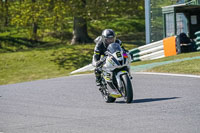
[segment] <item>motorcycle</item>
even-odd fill
[[[120,98],[123,97],[125,102],[127,103],[131,103],[133,99],[133,90],[131,82],[132,76],[131,78],[130,69],[131,58],[127,51],[126,53],[118,43],[113,43],[109,45],[106,52],[105,51],[105,55],[101,60],[105,62],[101,68],[102,73],[101,74],[102,79],[101,81],[100,90],[105,102],[110,103],[115,102],[116,98]]]

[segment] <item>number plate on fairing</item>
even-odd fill
[[[121,52],[118,52],[116,53],[117,57],[118,58],[122,57]]]

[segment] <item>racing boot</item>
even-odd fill
[[[96,85],[99,86],[101,85],[101,78],[100,77],[96,77]]]

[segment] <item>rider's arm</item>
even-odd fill
[[[117,38],[115,42],[120,44],[121,48],[122,46],[122,41],[118,39]]]
[[[122,49],[126,52],[128,51],[124,48],[124,47],[121,40],[117,39],[116,38],[116,43],[119,43]]]
[[[98,44],[96,44],[94,51],[93,59],[92,64],[92,65],[96,67],[98,62],[99,61],[101,56],[100,52],[100,48]]]

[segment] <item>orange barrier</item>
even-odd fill
[[[171,36],[173,37],[170,37],[163,39],[164,51],[165,57],[170,56],[177,55],[176,48],[176,36]]]

